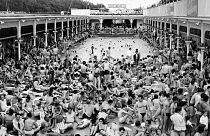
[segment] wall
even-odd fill
[[[201,17],[210,17],[210,13],[209,9],[210,5],[210,0],[199,0],[198,5],[198,15]]]
[[[146,16],[183,16],[198,17],[196,16],[209,17],[210,15],[210,13],[208,7],[210,7],[210,0],[183,0],[176,2],[167,4],[152,8],[148,9],[145,9],[144,14]]]
[[[183,0],[185,1],[179,1],[174,3],[174,16],[187,16],[187,2],[188,4],[187,0]]]

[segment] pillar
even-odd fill
[[[45,23],[45,34],[44,32],[45,36],[45,47],[49,46],[48,45],[48,23],[46,18]]]
[[[160,27],[159,25],[161,31],[162,30],[163,30],[162,22],[160,20]]]
[[[36,37],[37,39],[36,30],[36,24],[37,26],[36,20],[34,20],[33,25],[33,34],[32,39],[33,37],[33,44],[35,48],[36,46]]]
[[[103,19],[100,19],[100,29],[104,28],[103,27]]]
[[[54,23],[54,32],[53,30],[54,36],[54,42],[57,42],[57,34],[56,36],[57,30],[57,23],[56,25],[57,22],[55,18]]]
[[[78,20],[76,20],[76,24],[75,29],[76,27],[76,32],[75,32],[77,36],[78,32]]]
[[[169,34],[170,38],[170,51],[172,48],[172,38],[173,34]]]
[[[17,35],[18,49],[18,60],[22,59],[21,58],[21,41],[22,43],[21,36],[21,23],[22,22],[18,21]]]
[[[170,33],[172,33],[172,20],[170,20]]]
[[[63,41],[64,35],[64,22],[62,17],[61,26],[61,38]]]
[[[190,44],[193,42],[191,41],[185,41],[187,48],[187,57],[188,55],[188,54],[190,50]]]
[[[190,25],[188,19],[187,21],[187,40],[189,40],[190,34]]]
[[[205,46],[204,48],[205,40],[205,35],[204,24],[205,23],[201,22],[201,46],[203,47],[200,47],[201,51],[201,71],[203,71],[204,60],[204,56]]]
[[[201,71],[203,71],[204,61],[204,55],[205,47],[200,47],[201,51]]]
[[[205,23],[201,22],[201,44],[204,44],[205,42],[205,35],[204,24]]]
[[[178,36],[176,37],[177,41],[177,50],[179,53],[180,43],[180,39],[182,38]]]
[[[67,33],[67,40],[69,37],[69,28],[70,30],[69,25],[69,17],[67,20],[67,29],[66,27]]]
[[[151,33],[153,30],[153,20],[151,18],[151,29],[150,27],[151,31],[150,29]]]
[[[133,19],[130,19],[131,28],[133,28]]]
[[[83,20],[81,18],[80,23],[80,29],[82,30],[80,30],[82,34],[83,30]]]
[[[157,21],[157,26],[156,31],[159,38],[159,21]]]
[[[90,21],[91,20],[87,19],[87,29],[89,30],[90,27],[89,26]]]
[[[162,44],[163,34],[163,30],[160,30],[160,36],[159,41],[160,39],[159,43],[160,41],[160,45],[162,48]]]
[[[166,22],[163,23],[165,23],[164,26],[164,46],[168,45],[167,44],[167,34],[166,30],[167,30]]]
[[[180,34],[180,27],[178,19],[177,21],[177,36],[181,35]]]

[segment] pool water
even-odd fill
[[[91,46],[94,46],[94,55],[98,57],[96,58],[101,58],[102,54],[101,50],[104,49],[105,51],[108,50],[108,47],[111,47],[110,52],[112,58],[116,59],[120,59],[121,57],[121,55],[126,55],[126,54],[130,47],[131,49],[132,47],[132,53],[134,54],[136,49],[138,49],[140,53],[141,57],[146,57],[146,56],[151,54],[151,47],[149,47],[147,43],[141,39],[140,39],[137,37],[98,37],[94,38],[90,38],[79,44],[71,50],[70,54],[70,58],[72,58],[77,55],[79,56],[79,60],[80,59],[83,61],[88,61],[90,58],[91,50]]]

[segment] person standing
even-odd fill
[[[133,56],[134,63],[137,67],[139,60],[140,62],[140,52],[139,54],[138,49],[136,49],[135,54]]]
[[[171,134],[171,136],[177,136],[177,135],[181,136],[185,136],[186,127],[186,123],[184,117],[180,114],[181,112],[182,107],[181,109],[181,107],[177,107],[175,110],[175,113],[173,115],[172,114],[170,118],[173,124],[174,128],[174,129]]]
[[[128,50],[126,55],[128,56],[126,56],[127,60],[127,64],[131,62],[132,56],[132,49],[130,47],[129,50]]]

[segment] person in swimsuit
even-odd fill
[[[145,121],[145,119],[146,115],[145,117],[147,110],[147,103],[144,99],[143,101],[143,96],[141,95],[138,96],[138,101],[136,103],[134,107],[134,109],[140,120],[141,121]]]

